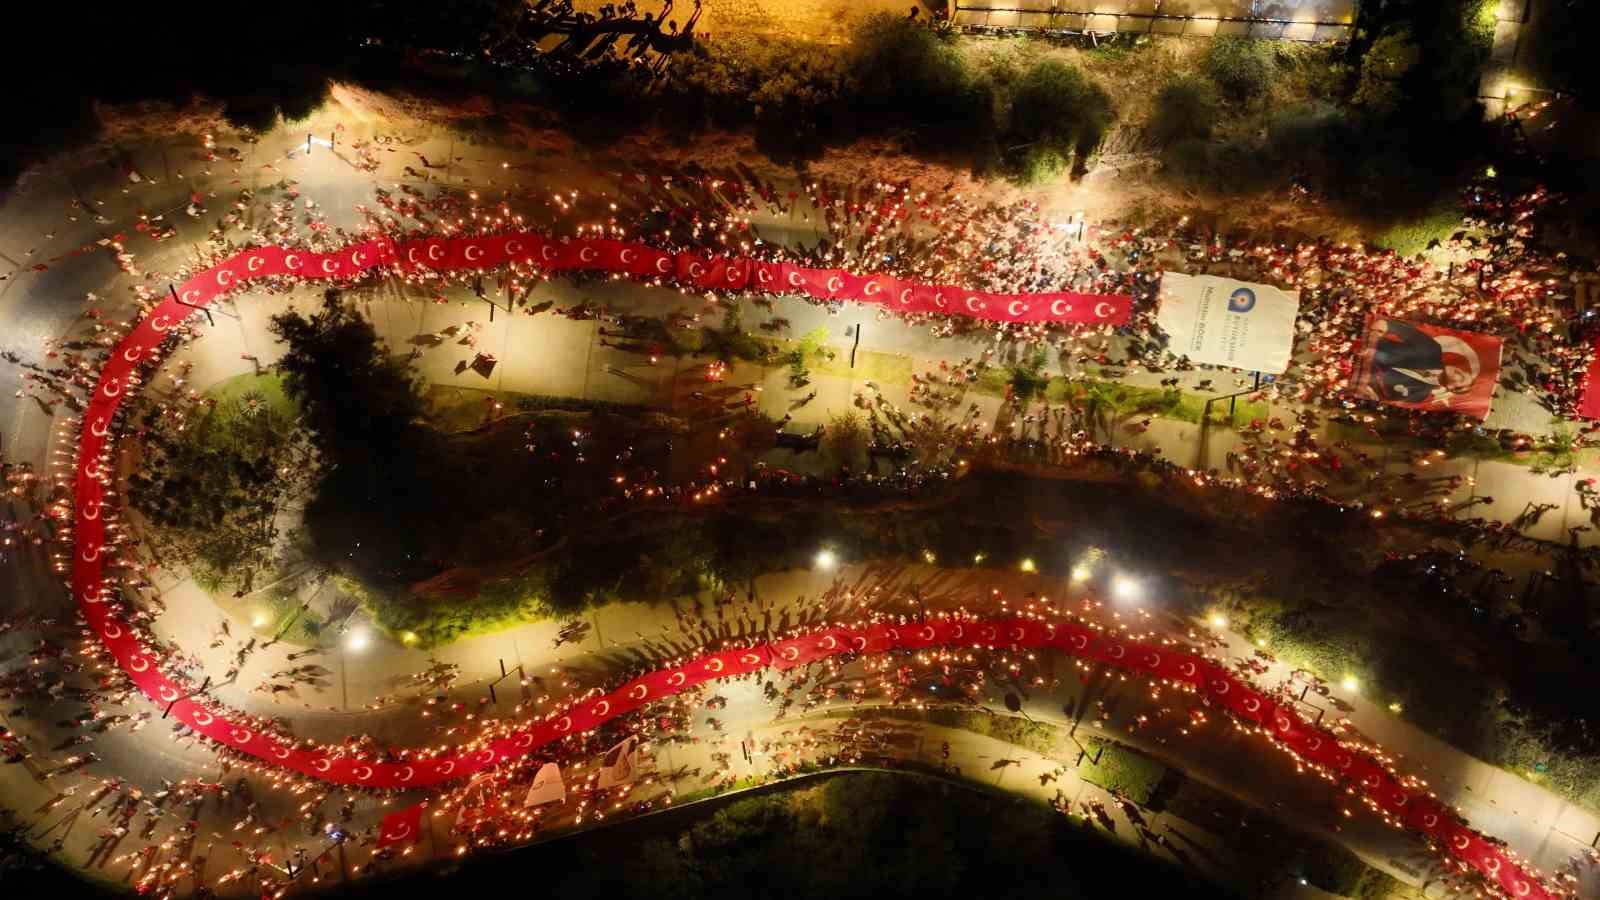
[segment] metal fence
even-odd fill
[[[1206,36],[1235,36],[1312,42],[1343,41],[1351,37],[1357,0],[1279,0],[1275,3],[1246,0],[1217,0],[1208,3],[1195,0],[1115,0],[1098,4],[1077,0],[955,0],[953,20],[956,27],[973,32],[1010,33],[1033,33],[1097,37],[1144,34]]]

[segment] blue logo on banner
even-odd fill
[[[1237,288],[1230,296],[1228,303],[1228,310],[1232,312],[1244,313],[1249,311],[1254,307],[1256,300],[1254,292],[1247,288]]]

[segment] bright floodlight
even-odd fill
[[[1347,675],[1342,682],[1342,687],[1347,691],[1354,692],[1359,689],[1359,682],[1355,677]]]
[[[1220,614],[1213,614],[1210,618],[1210,622],[1213,628],[1222,629],[1228,627],[1228,619],[1224,616]]]
[[[1087,580],[1091,574],[1091,570],[1086,566],[1081,564],[1073,567],[1071,571],[1071,578],[1073,582],[1082,582]]]
[[[349,631],[346,635],[345,642],[348,649],[358,652],[367,648],[370,643],[370,634],[363,628],[358,627]]]
[[[1125,602],[1136,602],[1142,597],[1142,590],[1140,584],[1134,579],[1124,575],[1116,575],[1112,582],[1113,595],[1117,600]]]
[[[833,570],[837,565],[838,561],[836,553],[830,549],[822,549],[816,555],[814,561],[817,568],[825,570]]]

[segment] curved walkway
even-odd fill
[[[397,749],[388,762],[284,741],[190,699],[123,617],[102,575],[108,542],[104,495],[109,483],[112,422],[124,397],[138,388],[137,366],[155,360],[167,336],[190,312],[182,303],[207,304],[254,277],[355,278],[384,263],[406,268],[475,269],[536,259],[548,271],[599,267],[643,278],[671,275],[695,287],[737,289],[778,281],[822,299],[848,298],[880,303],[879,293],[896,298],[909,312],[926,303],[946,312],[946,288],[749,260],[712,259],[616,241],[553,242],[531,232],[487,237],[363,242],[330,254],[285,248],[258,248],[244,251],[185,282],[179,295],[153,309],[116,347],[85,412],[77,459],[72,587],[84,615],[132,681],[156,702],[172,705],[173,716],[224,747],[328,783],[402,789],[444,783],[499,764],[709,681],[798,667],[848,653],[870,654],[948,646],[1052,649],[1176,684],[1246,721],[1332,780],[1358,786],[1365,802],[1387,820],[1422,833],[1517,897],[1555,897],[1510,851],[1469,827],[1414,780],[1391,771],[1376,756],[1341,745],[1335,734],[1304,722],[1295,712],[1212,660],[1165,644],[1124,640],[1095,626],[1030,618],[980,620],[945,618],[921,624],[876,623],[823,629],[762,644],[724,650],[639,677],[608,693],[444,756]],[[1030,301],[1004,295],[967,293],[962,304],[972,316],[1001,317],[993,304],[1003,302],[1006,316],[1033,322],[1040,316],[1088,316],[1109,324],[1128,315],[1127,298],[1036,294]]]

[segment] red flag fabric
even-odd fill
[[[382,821],[377,846],[380,848],[413,843],[420,840],[422,831],[422,816],[425,804],[418,804],[386,815]]]
[[[1125,324],[1132,300],[1124,296],[1055,294],[1011,296],[777,263],[670,253],[627,242],[578,240],[557,243],[533,233],[500,236],[365,242],[324,254],[293,248],[251,247],[191,278],[149,312],[113,349],[83,410],[74,482],[72,590],[82,616],[133,685],[171,710],[173,717],[223,747],[331,784],[403,789],[436,785],[476,774],[705,682],[815,662],[851,652],[875,653],[943,646],[1049,648],[1127,671],[1187,684],[1201,701],[1247,720],[1404,822],[1438,840],[1451,856],[1476,868],[1514,896],[1551,900],[1555,896],[1522,861],[1466,825],[1417,787],[1408,787],[1365,750],[1349,747],[1231,671],[1183,648],[1134,640],[1073,624],[1020,619],[937,618],[924,622],[828,628],[758,646],[723,650],[641,676],[612,692],[574,704],[471,750],[414,760],[382,760],[306,747],[263,731],[196,696],[164,669],[159,650],[146,645],[114,599],[118,588],[104,570],[110,558],[104,461],[111,447],[113,421],[125,397],[138,390],[138,368],[158,356],[167,337],[194,311],[183,304],[207,305],[253,279],[281,275],[327,280],[355,278],[376,266],[477,269],[508,258],[560,269],[607,270],[667,278],[680,271],[696,286],[709,276],[703,267],[719,261],[718,283],[748,281],[777,291],[884,304],[899,310],[1036,321],[1042,307],[1056,321]],[[1485,415],[1499,367],[1500,339],[1384,318],[1374,323],[1354,387],[1388,403]],[[415,839],[421,825],[420,805],[385,817],[382,846]],[[493,795],[460,815],[468,824],[501,814]]]
[[[1349,387],[1356,396],[1410,409],[1456,412],[1482,419],[1487,417],[1499,375],[1502,341],[1496,337],[1373,315],[1369,321]]]
[[[1593,355],[1585,376],[1584,391],[1578,412],[1580,416],[1592,419],[1600,418],[1600,334],[1596,334],[1591,345]]]

